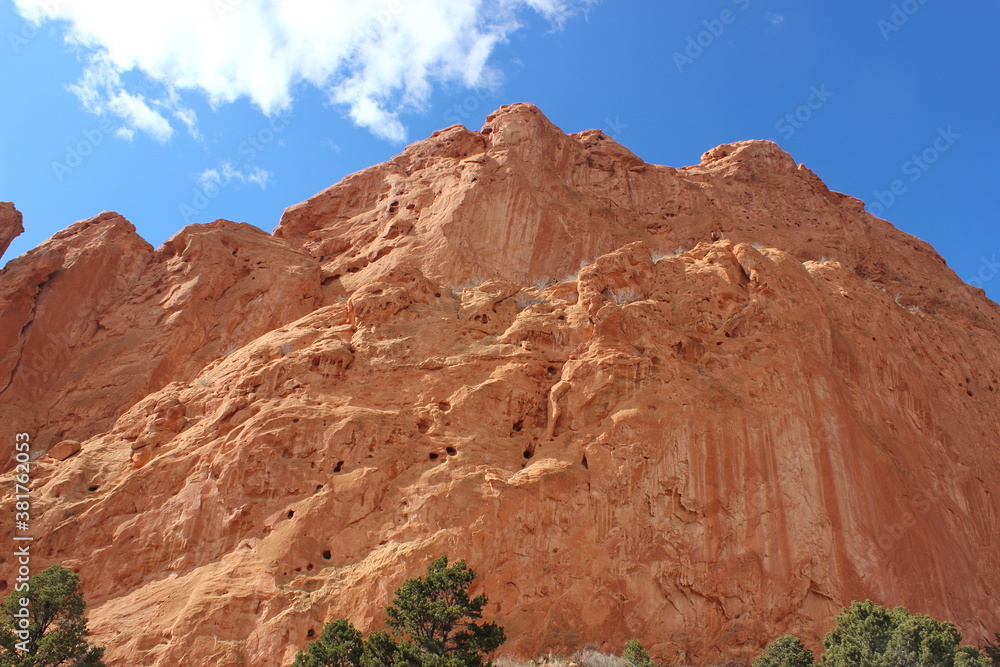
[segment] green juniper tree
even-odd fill
[[[359,632],[345,619],[339,619],[326,625],[320,637],[297,655],[292,667],[492,667],[485,657],[500,646],[506,639],[502,628],[494,623],[479,624],[487,598],[483,595],[471,598],[468,590],[477,575],[462,560],[448,568],[447,558],[443,556],[431,562],[426,576],[409,579],[397,590],[391,606],[387,608],[387,624],[392,632],[375,631],[363,642]]]
[[[837,625],[824,639],[825,652],[823,658],[824,667],[854,667],[858,665],[868,665],[872,667],[955,667],[959,665],[982,667],[989,667],[989,660],[973,647],[959,647],[961,636],[953,624],[937,620],[922,614],[912,614],[903,607],[886,609],[870,601],[854,602],[837,617]]]
[[[799,638],[792,635],[785,635],[769,644],[762,655],[753,663],[753,667],[816,667],[816,661],[813,652],[805,647]]]
[[[825,652],[822,657],[822,667],[991,667],[989,659],[973,646],[960,646],[961,636],[953,624],[937,620],[922,614],[912,614],[903,607],[886,609],[870,601],[854,602],[836,617],[836,627],[827,634],[823,641]],[[772,642],[755,663],[753,667],[814,667],[817,663],[812,652],[807,650],[798,638],[789,635]]]
[[[363,650],[362,634],[346,619],[339,619],[330,623],[326,624],[319,638],[308,646],[306,651],[299,651],[293,663],[293,667],[356,667],[360,664]]]
[[[985,652],[992,662],[993,667],[1000,667],[1000,633],[993,633],[997,643],[987,643],[984,649]]]
[[[461,560],[448,567],[447,556],[441,556],[430,564],[426,576],[409,579],[397,590],[392,604],[387,609],[387,624],[393,631],[402,651],[424,667],[439,667],[492,665],[484,657],[498,648],[506,639],[503,629],[494,623],[481,624],[477,622],[487,601],[485,594],[471,598],[468,590],[477,574]]]
[[[0,605],[0,667],[103,667],[103,649],[89,646],[86,639],[89,634],[79,576],[75,573],[57,564],[29,578],[27,582],[27,590],[15,591]]]
[[[644,649],[639,641],[635,639],[630,639],[626,641],[622,655],[623,660],[627,663],[627,667],[654,667],[654,664],[650,657],[648,652]]]

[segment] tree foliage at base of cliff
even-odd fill
[[[649,654],[639,641],[633,638],[626,641],[622,655],[622,659],[626,662],[626,667],[654,667],[654,664]]]
[[[836,627],[827,634],[823,642],[825,651],[822,657],[822,667],[961,667],[991,667],[991,661],[977,649],[970,646],[960,646],[961,636],[952,623],[937,620],[922,614],[913,614],[903,607],[884,608],[870,601],[854,602],[836,617]],[[755,663],[753,667],[811,667],[818,664],[811,651],[805,648],[797,637],[788,635],[772,642]]]
[[[297,655],[292,667],[493,667],[484,657],[500,646],[506,639],[503,629],[494,623],[479,624],[487,598],[483,595],[471,598],[468,591],[477,575],[462,560],[449,567],[445,555],[430,563],[426,576],[409,579],[397,590],[393,602],[387,609],[387,624],[392,632],[375,631],[365,640],[348,620],[340,619],[326,625],[320,638]]]
[[[102,661],[103,649],[89,646],[86,639],[89,634],[84,614],[85,604],[80,588],[80,580],[77,574],[57,564],[28,579],[26,590],[15,590],[0,606],[0,667],[105,667]]]

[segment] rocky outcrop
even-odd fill
[[[392,590],[441,552],[468,560],[510,640],[504,651],[527,656],[597,644],[617,651],[626,637],[639,637],[660,659],[699,664],[751,657],[771,638],[790,630],[816,642],[840,607],[863,597],[951,619],[973,640],[1000,627],[995,587],[1000,571],[995,527],[1000,521],[1000,308],[957,278],[930,247],[864,212],[859,201],[835,192],[771,143],[743,142],[712,149],[697,166],[680,169],[648,165],[597,131],[566,136],[528,104],[491,114],[481,132],[452,127],[288,210],[273,235],[225,220],[186,228],[155,251],[114,213],[79,223],[9,265],[0,276],[3,428],[33,432],[36,448],[54,447],[38,462],[33,511],[37,567],[64,561],[83,575],[95,639],[107,647],[108,665],[283,665],[332,618],[345,615],[365,630],[377,627]]]
[[[0,202],[0,257],[3,256],[13,239],[20,235],[24,231],[21,212],[17,211],[13,203],[7,202]]]

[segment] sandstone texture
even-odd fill
[[[35,450],[34,567],[62,561],[83,576],[93,633],[111,666],[283,666],[331,619],[346,615],[365,631],[378,627],[393,590],[442,552],[468,561],[509,639],[502,652],[527,657],[591,645],[618,652],[626,638],[637,637],[660,659],[693,666],[752,659],[767,641],[791,631],[816,644],[841,607],[864,597],[953,620],[971,642],[1000,629],[1000,307],[960,280],[929,245],[864,212],[862,201],[829,190],[818,177],[770,142],[739,142],[712,149],[696,165],[679,169],[647,164],[598,130],[566,135],[529,104],[495,111],[480,132],[452,126],[288,209],[272,234],[226,220],[187,227],[155,250],[122,217],[109,212],[72,226],[0,270],[0,440],[9,471],[15,431],[31,432]],[[7,472],[1,513],[12,514]]]
[[[0,256],[1,258],[14,238],[23,233],[22,215],[11,202],[0,202]]]

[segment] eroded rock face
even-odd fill
[[[529,656],[638,637],[661,659],[700,664],[753,654],[784,631],[817,641],[841,606],[865,597],[954,620],[972,641],[1000,627],[995,587],[1000,571],[995,527],[1000,521],[1000,308],[957,278],[930,247],[863,212],[860,202],[834,192],[771,143],[745,142],[713,148],[695,168],[649,166],[597,131],[566,136],[527,104],[490,115],[481,133],[452,127],[288,210],[274,235],[226,221],[186,228],[155,252],[113,213],[73,226],[0,273],[4,428],[34,431],[36,447],[60,446],[38,464],[34,513],[38,568],[59,560],[79,570],[85,583],[95,640],[107,646],[108,665],[282,665],[333,617],[347,616],[366,631],[379,625],[392,590],[441,552],[469,561],[510,639],[504,651]]]
[[[0,202],[0,256],[1,258],[14,238],[23,233],[22,215],[11,202]]]

